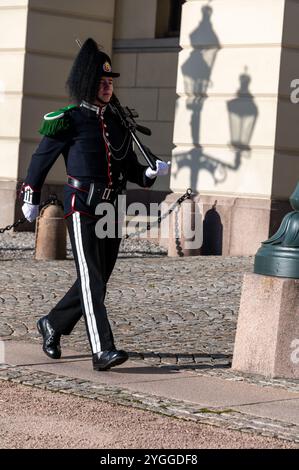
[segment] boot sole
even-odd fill
[[[43,336],[42,333],[39,323],[39,320],[36,325],[37,327],[37,331],[38,329],[39,334]]]
[[[128,358],[117,358],[119,359],[112,360],[105,365],[106,366],[101,366],[93,365],[93,369],[97,371],[104,371],[109,369],[112,367],[117,366],[122,364],[128,360]]]
[[[39,325],[39,320],[36,324],[37,330],[42,337],[43,335],[42,330],[40,326]]]

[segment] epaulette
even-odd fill
[[[76,105],[72,104],[53,112],[48,113],[44,115],[44,119],[41,127],[39,130],[40,134],[48,136],[52,136],[56,135],[61,132],[69,129],[71,125],[70,117],[68,111],[76,107]]]

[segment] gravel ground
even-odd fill
[[[297,448],[295,444],[280,440],[233,431],[167,417],[158,414],[126,407],[33,388],[0,380],[0,448],[4,449],[31,448],[42,448],[49,449],[53,448],[126,449],[148,449],[152,448],[171,449],[193,449],[210,448],[215,449],[274,448],[278,449]]]
[[[15,259],[32,259],[34,254],[35,238],[35,234],[30,232],[6,232],[0,235],[0,260]],[[164,256],[167,254],[167,250],[148,240],[144,239],[138,239],[138,237],[130,237],[127,239],[123,239],[121,243],[119,257],[126,257],[130,256],[139,257],[145,256],[149,257]],[[67,258],[73,258],[72,254],[70,242],[68,237],[67,242]]]

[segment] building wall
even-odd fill
[[[294,0],[229,0],[223,1],[187,0],[183,7],[180,43],[182,49],[179,55],[177,87],[178,99],[176,109],[174,132],[174,148],[172,162],[171,189],[176,193],[181,193],[187,185],[197,192],[204,215],[208,215],[212,227],[211,217],[215,206],[219,217],[218,232],[222,239],[222,253],[235,255],[254,254],[260,245],[279,224],[284,210],[289,210],[286,202],[298,178],[298,155],[299,135],[297,129],[299,107],[290,102],[290,80],[299,76],[297,62],[299,36],[296,21],[299,11],[299,4]],[[213,232],[206,232],[206,239],[214,236]]]
[[[116,0],[115,11],[115,18],[114,39],[132,39],[147,38],[151,39],[155,37],[155,24],[156,18],[157,0]]]
[[[115,7],[115,0],[71,0],[20,0],[10,1],[0,0],[1,16],[1,26],[0,37],[1,41],[0,58],[1,71],[0,80],[0,110],[8,118],[0,122],[0,134],[1,158],[6,160],[1,166],[0,183],[0,192],[5,190],[6,210],[1,213],[1,226],[12,222],[20,213],[19,204],[14,212],[16,181],[24,178],[32,155],[41,138],[38,131],[44,114],[65,105],[69,102],[65,87],[65,81],[77,51],[76,37],[83,41],[90,36],[95,38],[109,54],[112,54],[112,42],[114,30],[113,65],[115,70],[120,70],[121,76],[117,83],[116,91],[122,103],[136,108],[140,116],[140,123],[152,128],[152,137],[139,136],[149,146],[155,154],[166,160],[170,160],[173,146],[173,127],[175,104],[175,91],[178,55],[178,38],[155,39],[157,1],[133,0],[118,0]],[[45,183],[43,198],[52,190],[61,195],[61,187],[65,180],[64,160],[58,159],[48,176]],[[158,194],[169,191],[169,178],[158,179],[153,189],[144,193]],[[138,188],[131,184],[131,188]]]
[[[93,37],[107,52],[111,54],[114,13],[114,1],[108,0],[88,0],[83,2],[79,0],[29,0],[25,69],[23,94],[23,105],[21,135],[21,150],[19,164],[19,177],[24,178],[32,153],[40,139],[38,131],[43,115],[48,112],[69,104],[69,100],[65,88],[66,79],[74,59],[78,51],[78,47],[75,41],[78,37],[82,42],[89,37]],[[47,184],[62,184],[65,180],[65,173],[63,159],[59,159],[51,170],[47,178]]]
[[[5,163],[1,160],[0,189],[1,200],[6,200],[5,210],[1,212],[1,226],[11,222],[20,212],[20,206],[14,212],[16,180],[24,178],[32,154],[41,139],[38,131],[44,114],[68,104],[69,100],[65,88],[65,82],[78,48],[75,39],[79,38],[82,42],[88,37],[93,37],[111,55],[114,17],[114,0],[60,0],[22,0],[8,1],[0,0],[0,67],[0,115],[7,117],[0,120],[0,159],[5,159]],[[59,158],[47,177],[44,193],[55,190],[59,193],[66,177],[63,159]],[[1,88],[6,91],[1,94]]]
[[[64,88],[67,75],[77,51],[76,38],[85,39],[92,35],[112,56],[114,69],[121,73],[121,77],[115,80],[117,94],[123,104],[137,109],[140,123],[152,129],[152,137],[139,136],[163,160],[172,160],[171,177],[158,179],[151,191],[144,191],[148,198],[161,197],[171,189],[176,195],[189,187],[198,192],[205,213],[216,203],[223,225],[223,254],[252,254],[277,224],[272,215],[282,215],[281,203],[285,204],[297,181],[299,166],[299,136],[297,127],[299,107],[290,102],[290,82],[299,76],[298,54],[299,34],[297,24],[299,5],[298,0],[212,0],[188,0],[184,3],[180,38],[157,38],[156,30],[159,0],[56,0],[0,0],[0,112],[5,118],[0,120],[0,197],[5,203],[1,209],[1,227],[14,219],[16,179],[24,178],[30,158],[40,139],[38,130],[44,113],[68,104],[68,97]],[[51,171],[46,181],[47,190],[60,189],[66,177],[61,158]]]
[[[27,0],[0,0],[0,113],[1,117],[0,122],[0,196],[1,203],[0,226],[13,222],[14,215],[15,189],[16,181],[18,174],[18,162],[20,143],[20,136],[23,90],[26,39],[27,25]]]
[[[176,92],[175,94],[178,54],[178,38],[155,38],[157,7],[157,0],[116,0],[115,15],[115,24],[113,48],[113,68],[121,73],[121,77],[115,80],[115,92],[123,105],[135,108],[138,112],[140,124],[147,126],[152,130],[152,136],[148,137],[138,134],[141,140],[158,156],[166,161],[171,160],[171,154],[173,147],[173,132]],[[169,191],[169,177],[157,179],[151,191],[158,193]],[[130,183],[129,188],[138,188]]]
[[[188,1],[184,4],[180,44],[182,48],[179,57],[177,90],[178,97],[174,136],[175,149],[171,187],[174,191],[180,191],[185,187],[187,179],[192,183],[192,189],[204,194],[221,194],[239,196],[270,197],[275,143],[279,77],[284,10],[284,0],[265,0],[261,2],[253,0],[215,0],[208,5],[205,0]],[[245,138],[242,143],[248,145],[248,151],[242,151],[233,143],[232,130],[237,132],[243,121],[244,126],[250,126],[250,121],[255,123],[250,139]],[[236,99],[237,113],[231,128],[230,123],[229,102]],[[240,80],[245,80],[241,89]]]
[[[282,40],[282,46],[279,81],[278,95],[277,126],[275,144],[275,155],[273,168],[272,185],[272,192],[271,196],[273,200],[287,200],[293,191],[299,179],[299,135],[298,131],[299,113],[298,93],[299,73],[299,31],[298,27],[299,7],[299,3],[295,0],[286,0],[284,12]],[[296,92],[297,104],[290,101],[290,94],[295,89],[290,86],[293,80],[297,81]]]

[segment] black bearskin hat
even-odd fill
[[[88,38],[82,46],[74,62],[66,83],[66,86],[72,99],[79,103],[83,100],[93,103],[97,96],[100,81],[101,77],[117,77],[121,74],[112,72],[111,63],[109,56],[99,49],[96,43],[92,38]]]

